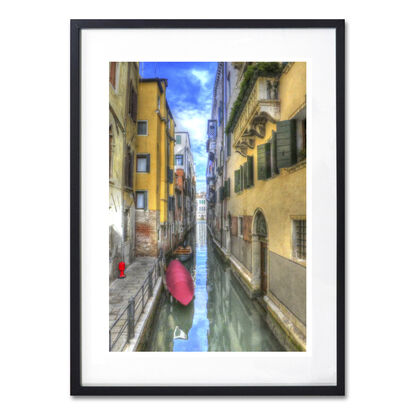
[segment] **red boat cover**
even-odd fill
[[[172,296],[182,304],[186,306],[192,301],[194,294],[194,283],[190,273],[182,264],[179,260],[172,260],[169,265],[166,271],[166,284],[168,289]]]

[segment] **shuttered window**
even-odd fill
[[[277,135],[275,131],[272,131],[272,136],[270,141],[271,145],[271,171],[272,175],[274,175],[279,174],[279,170],[277,164]]]
[[[247,161],[247,187],[252,187],[254,184],[254,171],[253,158],[252,156],[248,156]]]
[[[244,179],[244,174],[243,165],[241,165],[240,168],[240,191],[244,190],[245,186]]]
[[[129,187],[133,188],[133,171],[134,165],[133,167],[134,159],[134,154],[130,147],[128,147],[127,146],[124,161],[125,159],[124,169],[125,175],[124,180],[124,184]]]
[[[231,156],[231,134],[227,134],[227,155],[228,157]]]
[[[236,193],[240,192],[240,170],[238,169],[239,170],[235,170],[234,175],[235,180],[234,181],[234,192]]]
[[[259,180],[264,180],[271,177],[271,143],[266,143],[262,145],[258,145],[257,150],[257,166],[258,164],[257,171]]]
[[[248,188],[249,187],[248,178],[248,162],[245,162],[243,165],[244,184],[244,189]]]
[[[167,168],[167,173],[168,183],[173,183],[173,170],[168,167]]]
[[[228,178],[226,182],[225,189],[226,187],[225,197],[230,197],[230,178]]]
[[[134,122],[137,120],[137,94],[135,91],[132,83],[130,83],[129,105],[129,114]]]
[[[277,168],[282,168],[291,166],[297,162],[296,137],[296,120],[289,120],[285,121],[277,122],[276,143],[276,162]]]

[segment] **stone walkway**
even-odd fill
[[[129,298],[135,295],[140,288],[152,267],[156,261],[156,257],[139,257],[125,270],[126,277],[122,279],[117,279],[110,285],[109,292],[109,324],[111,326],[118,316],[128,303]]]

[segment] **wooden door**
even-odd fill
[[[261,288],[264,293],[268,292],[267,291],[267,243],[262,241],[260,243],[260,263],[261,271],[260,269],[261,283]]]

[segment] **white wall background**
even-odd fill
[[[256,10],[253,1],[224,2],[220,0],[205,2],[183,1],[136,2],[121,1],[70,1],[58,2],[37,0],[2,4],[1,45],[1,95],[2,134],[1,139],[2,217],[1,354],[1,406],[4,413],[83,414],[134,411],[141,414],[158,411],[175,415],[191,409],[201,414],[230,413],[250,414],[265,410],[295,414],[404,413],[413,411],[414,332],[413,325],[414,271],[412,261],[414,254],[414,172],[415,134],[412,125],[415,92],[413,15],[408,2],[297,1],[293,2],[262,1]],[[347,191],[348,195],[347,340],[347,398],[192,398],[184,402],[176,398],[69,398],[69,18],[228,18],[345,18],[347,22]]]

